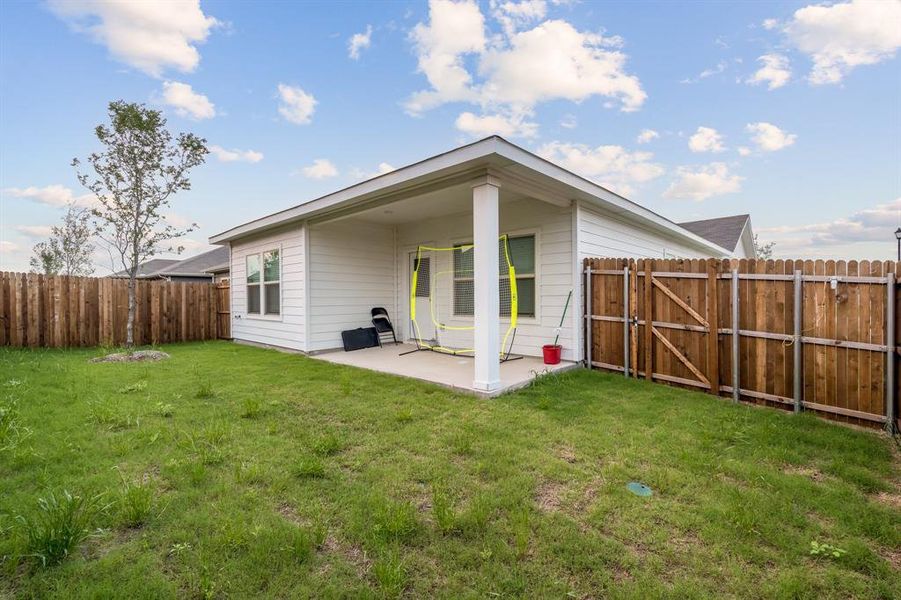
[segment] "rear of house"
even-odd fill
[[[495,136],[361,183],[341,191],[237,227],[211,238],[211,242],[230,246],[232,334],[236,340],[313,353],[342,347],[341,331],[369,325],[372,307],[386,307],[402,340],[415,338],[410,317],[412,303],[423,302],[434,318],[425,320],[420,337],[438,338],[444,347],[474,347],[478,357],[480,332],[492,354],[496,348],[519,355],[541,356],[541,347],[559,337],[565,361],[582,361],[581,259],[591,256],[660,257],[731,257],[732,251]],[[518,314],[515,333],[507,348],[500,348],[511,319],[498,295],[504,284],[497,256],[490,251],[479,254],[479,247],[495,246],[498,236],[506,235],[518,289]],[[428,281],[411,290],[416,257],[428,263]],[[462,255],[475,241],[474,258]],[[571,293],[571,301],[564,319],[564,308]]]

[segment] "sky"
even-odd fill
[[[53,0],[0,4],[0,270],[27,270],[32,249],[62,217],[67,203],[89,206],[93,198],[79,185],[70,162],[100,148],[92,129],[106,120],[107,103],[123,98],[163,111],[172,132],[193,132],[207,139],[212,154],[191,175],[192,189],[175,195],[166,217],[175,227],[197,222],[198,228],[180,241],[187,256],[208,249],[208,235],[496,133],[678,222],[749,212],[760,240],[774,242],[777,258],[895,259],[894,231],[901,223],[901,0],[877,0],[816,4],[808,2],[608,2],[533,0],[350,2],[108,2]],[[98,273],[109,272],[110,258],[97,255]]]

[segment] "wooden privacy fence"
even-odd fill
[[[883,425],[897,432],[897,352],[899,299],[894,281],[901,275],[901,263],[876,261],[619,259],[593,258],[584,260],[586,322],[585,339],[591,366],[647,379],[706,390],[713,394],[800,411],[809,409],[829,418],[865,425]]]
[[[20,347],[64,347],[110,345],[120,345],[125,343],[128,305],[128,283],[127,279],[75,277],[16,273],[0,273],[0,345]],[[178,283],[159,280],[138,280],[136,291],[137,308],[134,326],[134,342],[139,345],[223,338],[229,337],[230,318],[222,318],[229,310],[227,287],[205,282]]]

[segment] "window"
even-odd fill
[[[280,254],[278,248],[258,254],[254,254],[246,256],[247,308],[247,314],[260,314],[276,316],[280,314]]]
[[[508,237],[507,243],[511,261],[515,269],[519,316],[535,317],[536,284],[535,279],[535,235],[530,235]],[[457,244],[454,253],[454,294],[453,303],[455,316],[472,316],[474,312],[473,252],[471,245]],[[499,241],[499,258],[500,316],[510,317],[509,284],[509,275],[503,243]]]

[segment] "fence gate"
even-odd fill
[[[594,258],[585,260],[586,354],[592,367],[618,371],[628,376],[686,386],[744,401],[783,407],[794,411],[811,410],[829,418],[865,425],[881,424],[896,431],[899,427],[897,404],[899,381],[896,339],[901,338],[901,324],[894,318],[901,305],[895,281],[901,276],[901,263],[882,261],[643,259]]]
[[[230,303],[230,282],[226,280],[216,284],[216,291],[218,298],[217,307],[218,339],[231,339],[230,324],[231,326]]]

